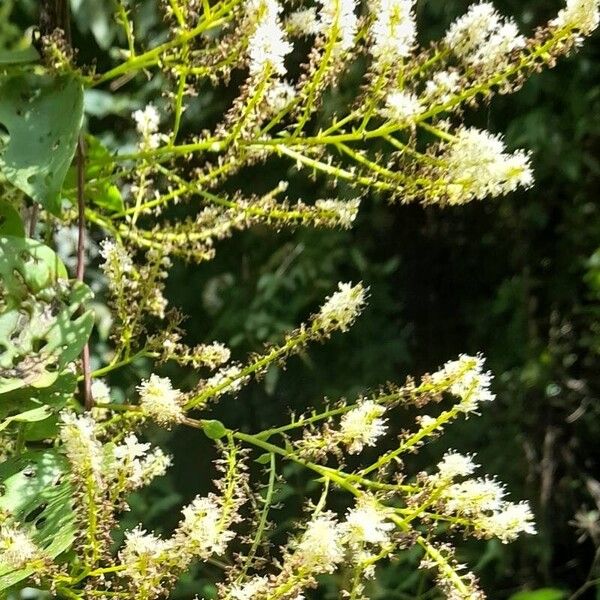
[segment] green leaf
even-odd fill
[[[25,429],[25,441],[37,441],[55,438],[58,432],[58,414],[73,396],[77,386],[77,377],[72,373],[67,371],[61,374],[51,386],[44,388],[27,387],[14,390],[0,395],[0,419],[10,419],[17,415],[42,407],[46,410],[47,416],[44,420],[28,423]]]
[[[111,159],[111,154],[95,136],[86,136],[86,154],[89,159],[89,165],[86,175],[86,179],[91,180],[97,179],[98,183],[92,183],[87,190],[92,203],[114,212],[124,210],[124,203],[118,187],[106,181],[101,181],[102,178],[110,177],[115,169],[115,163]]]
[[[259,464],[269,464],[271,460],[272,453],[268,452],[261,454],[256,460],[255,458],[255,462]]]
[[[211,439],[215,440],[219,439],[223,437],[227,434],[227,430],[224,425],[220,421],[216,420],[208,420],[203,422],[203,430],[206,436]]]
[[[18,211],[7,201],[0,199],[0,235],[5,235],[21,237],[25,237],[25,229]]]
[[[11,65],[35,62],[39,60],[40,56],[34,46],[28,46],[28,47],[12,50],[0,49],[0,65]]]
[[[54,383],[67,364],[78,357],[90,334],[93,324],[93,314],[84,307],[93,295],[88,287],[80,282],[69,282],[64,265],[52,250],[38,241],[10,236],[0,236],[0,394],[26,386],[46,387]]]
[[[14,422],[24,423],[41,421],[44,420],[50,416],[50,409],[44,406],[40,406],[40,407],[29,410],[10,417],[1,422],[0,423],[0,431],[5,429]]]
[[[119,188],[108,180],[115,171],[116,166],[107,148],[103,146],[99,139],[88,134],[85,139],[86,147],[86,170],[85,174],[86,186],[86,198],[93,204],[112,212],[118,212],[124,210],[124,203]],[[64,186],[73,191],[77,189],[77,170],[71,166],[66,177]]]
[[[509,600],[562,600],[569,595],[565,591],[553,588],[543,588],[536,590],[519,592],[509,597]]]
[[[60,215],[61,201],[60,190],[74,155],[83,116],[83,91],[81,83],[71,76],[53,76],[21,73],[16,75],[0,76],[0,122],[9,134],[0,137],[0,171],[14,185],[55,215]]]
[[[65,476],[67,469],[66,459],[55,450],[39,452],[35,451],[26,453],[17,458],[11,459],[0,465],[0,509],[9,513],[9,522],[17,523],[24,528],[38,546],[42,548],[49,557],[55,558],[72,546],[76,531],[73,511],[71,506],[72,488]],[[0,565],[0,592],[31,576],[34,569],[25,569],[11,571],[8,567]]]

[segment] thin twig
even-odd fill
[[[28,234],[29,238],[34,238],[36,229],[38,216],[39,212],[39,205],[35,202],[31,208],[29,220]]]
[[[77,174],[78,230],[77,257],[76,277],[78,281],[83,282],[85,273],[85,239],[86,235],[85,220],[85,201],[84,197],[85,181],[85,149],[83,136],[80,134],[77,146]],[[85,409],[90,411],[93,406],[93,400],[91,388],[91,374],[89,344],[86,343],[83,349],[81,357],[83,377],[82,388]]]

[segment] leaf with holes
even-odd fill
[[[9,513],[8,522],[18,523],[32,538],[35,543],[51,558],[55,558],[70,548],[75,538],[74,514],[71,505],[72,487],[66,478],[67,466],[66,459],[55,450],[29,452],[0,464],[0,510]],[[10,570],[7,566],[0,565],[0,594],[5,590],[32,575],[33,569]]]
[[[28,417],[24,430],[24,437],[26,441],[37,441],[56,438],[58,431],[58,414],[73,397],[77,386],[77,377],[72,372],[63,372],[52,385],[46,388],[25,387],[11,391],[2,395],[0,402],[0,430],[2,426],[2,420],[10,422],[5,426],[17,421],[23,422],[25,416],[43,415],[41,412],[32,412],[41,409],[45,411],[46,417],[35,422]]]
[[[21,73],[10,75],[0,76],[0,125],[4,127],[5,133],[0,133],[0,172],[14,185],[55,215],[59,215],[61,206],[61,187],[74,155],[83,116],[83,91],[81,83],[71,76],[55,76]]]
[[[78,357],[88,338],[93,324],[93,316],[91,310],[85,310],[86,303],[91,299],[92,293],[85,284],[68,280],[66,269],[58,257],[50,248],[35,240],[10,236],[0,236],[0,394],[28,386],[41,388],[51,386],[67,365]]]

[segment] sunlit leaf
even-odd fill
[[[71,506],[71,485],[65,477],[67,460],[56,451],[29,452],[0,464],[0,509],[9,513],[9,520],[24,528],[34,541],[49,557],[54,558],[71,547],[75,537],[74,515]],[[0,565],[0,592],[31,576],[34,569],[23,569],[12,572],[8,567]]]
[[[39,241],[9,236],[1,236],[0,244],[0,394],[26,386],[46,387],[52,384],[67,365],[78,357],[89,336],[93,323],[93,314],[84,308],[92,295],[88,287],[82,283],[69,281],[65,267],[53,251]]]
[[[0,172],[15,186],[56,215],[60,214],[61,202],[60,190],[74,154],[83,116],[83,90],[80,82],[69,76],[54,77],[29,73],[20,73],[11,75],[0,76],[0,123],[6,130],[5,134],[0,133]]]
[[[27,441],[38,441],[52,438],[56,436],[58,427],[58,414],[65,406],[73,396],[77,387],[77,378],[72,372],[65,372],[58,376],[57,380],[50,386],[45,388],[36,388],[31,386],[13,390],[0,396],[0,419],[10,419],[17,415],[44,407],[47,417],[39,421],[29,421],[24,429],[24,436]]]

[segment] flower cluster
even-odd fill
[[[589,35],[600,25],[600,2],[597,0],[567,0],[567,4],[565,8],[560,11],[557,17],[550,23],[555,27],[560,29],[567,28],[579,30],[584,35]]]
[[[0,525],[0,565],[9,567],[15,570],[20,569],[41,559],[43,555],[41,551],[27,534],[23,530],[11,525]]]
[[[321,30],[327,35],[331,36],[335,46],[336,52],[345,52],[351,49],[354,44],[354,39],[358,24],[358,18],[356,14],[356,5],[355,0],[317,0],[321,6],[319,14]]]
[[[392,91],[386,96],[385,107],[381,109],[381,114],[397,123],[405,123],[410,122],[422,112],[424,108],[416,94],[404,91]]]
[[[152,374],[148,380],[144,380],[137,388],[140,396],[140,405],[144,414],[163,426],[170,426],[181,422],[184,417],[182,405],[182,393],[178,390],[173,388],[170,379]]]
[[[386,420],[381,417],[385,412],[385,407],[371,400],[366,400],[361,403],[341,417],[339,433],[338,432],[339,441],[347,447],[350,453],[357,453],[362,451],[365,446],[372,446],[387,432]]]
[[[413,51],[416,39],[416,25],[414,11],[415,0],[382,0],[374,3],[372,8],[375,16],[370,32],[373,39],[371,51],[380,68],[384,65],[394,65],[397,60],[407,58]]]
[[[514,541],[521,533],[532,534],[536,533],[532,512],[527,502],[512,503],[505,500],[506,492],[504,486],[493,479],[487,478],[467,479],[461,482],[448,484],[450,480],[447,464],[440,464],[440,481],[434,474],[433,481],[440,485],[438,508],[440,512],[451,517],[458,517],[466,520],[466,524],[472,527],[474,536],[488,538],[495,537],[506,543]],[[454,477],[472,474],[474,467],[467,458],[467,463]]]
[[[369,552],[380,552],[389,545],[394,525],[389,519],[393,511],[380,504],[374,496],[364,494],[357,498],[354,506],[348,510],[344,520],[340,520],[333,512],[316,510],[312,515],[303,532],[298,538],[292,538],[283,551],[283,558],[279,573],[269,578],[259,575],[253,576],[242,585],[238,584],[233,587],[231,597],[237,600],[264,600],[277,596],[281,589],[287,589],[290,598],[304,598],[303,591],[317,585],[316,576],[333,573],[344,563],[354,565],[369,577],[373,576],[373,571],[368,565],[369,561],[376,561],[375,555]]]
[[[89,475],[93,476],[98,484],[101,480],[102,468],[102,450],[101,445],[96,436],[95,423],[90,416],[79,416],[72,412],[63,412],[62,417],[62,424],[60,430],[60,435],[68,458],[74,470],[85,476]]]
[[[132,259],[123,247],[119,245],[115,242],[105,238],[100,245],[100,255],[104,260],[101,266],[103,271],[109,282],[109,286],[116,287],[119,281],[123,278],[131,274],[133,270],[133,263]]]
[[[473,128],[461,128],[454,139],[445,147],[441,157],[443,164],[440,174],[446,183],[449,204],[460,204],[475,199],[481,200],[489,196],[496,197],[514,191],[519,187],[529,188],[533,183],[533,178],[529,155],[523,151],[508,153],[501,137]]]
[[[259,16],[255,30],[249,40],[248,50],[250,74],[260,75],[268,71],[283,76],[286,72],[284,64],[284,57],[292,51],[292,45],[286,40],[279,16],[282,10],[276,0],[265,0],[254,4],[253,8]]]
[[[166,588],[176,580],[176,574],[183,572],[194,559],[206,560],[214,554],[219,555],[224,552],[227,544],[235,535],[228,528],[230,523],[219,498],[213,496],[199,497],[183,509],[183,520],[171,538],[163,539],[138,527],[126,533],[124,544],[118,554],[118,559],[123,568],[122,575],[127,581],[127,588],[138,597],[155,598],[163,595]]]
[[[468,414],[477,410],[480,404],[494,400],[495,396],[490,390],[492,376],[490,372],[483,370],[484,362],[482,356],[475,356],[461,355],[457,360],[446,363],[442,369],[431,376],[431,381],[436,385],[442,386],[452,394],[460,399],[459,407],[460,411]]]
[[[313,320],[313,326],[324,331],[333,330],[347,331],[353,323],[365,304],[367,292],[361,283],[354,285],[350,283],[338,283],[338,291],[328,297]]]
[[[153,105],[150,104],[143,109],[135,111],[132,116],[136,124],[137,131],[140,136],[140,149],[145,150],[151,150],[157,148],[160,144],[163,138],[158,132],[160,121],[160,116],[157,110]]]
[[[511,56],[515,51],[524,49],[527,41],[518,31],[516,23],[510,19],[502,19],[491,3],[484,2],[472,5],[468,12],[451,25],[444,39],[446,46],[469,65],[479,68],[487,74],[494,73],[507,67]]]

